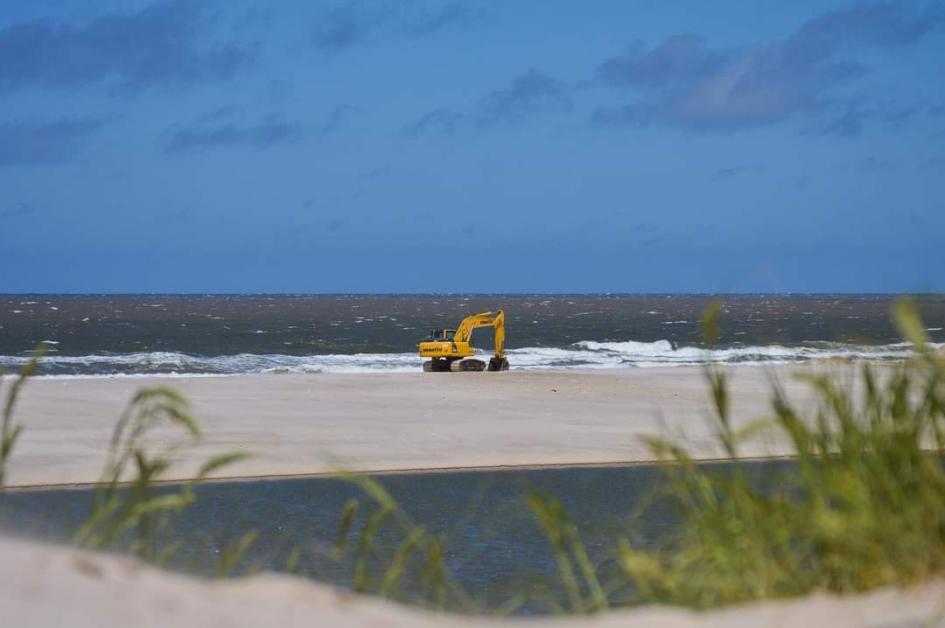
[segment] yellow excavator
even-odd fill
[[[504,351],[505,334],[504,319],[504,312],[500,310],[496,313],[488,312],[471,315],[462,320],[456,329],[444,329],[432,330],[429,338],[419,343],[419,352],[421,357],[430,358],[423,363],[424,372],[501,371],[508,370],[509,364]],[[470,345],[473,329],[491,326],[494,330],[495,353],[487,365],[484,361],[470,357],[475,355],[475,349]]]

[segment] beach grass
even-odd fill
[[[385,598],[402,599],[405,594],[402,581],[409,580],[412,601],[439,609],[444,609],[448,592],[466,601],[467,595],[450,577],[444,559],[445,539],[413,521],[380,482],[368,476],[359,474],[341,474],[342,478],[359,486],[367,499],[367,506],[355,498],[349,501],[343,509],[337,537],[332,552],[334,560],[343,560],[348,553],[353,554],[354,568],[352,587],[360,593],[373,593]],[[392,551],[383,551],[376,543],[378,532],[385,526],[390,526],[400,541]]]
[[[40,345],[33,353],[30,359],[7,388],[3,402],[2,411],[2,423],[0,423],[0,489],[5,483],[7,465],[23,429],[22,425],[15,422],[14,417],[14,412],[19,395],[28,378],[35,374],[40,358],[46,353],[46,345]],[[4,369],[0,368],[0,392],[4,392],[5,373]]]
[[[813,415],[805,415],[792,405],[776,384],[772,384],[771,417],[737,431],[730,422],[729,389],[724,369],[707,367],[716,437],[731,461],[722,470],[698,466],[681,442],[664,438],[648,438],[651,450],[662,460],[670,498],[679,510],[681,523],[673,540],[656,550],[639,548],[625,538],[620,540],[620,562],[635,590],[634,602],[682,605],[704,609],[740,602],[802,595],[815,591],[853,593],[890,585],[910,585],[945,572],[945,476],[941,456],[945,431],[945,360],[928,347],[923,326],[912,303],[902,301],[894,314],[904,338],[915,345],[915,359],[891,365],[861,365],[858,390],[823,375],[800,375],[815,392],[819,403]],[[738,451],[741,441],[761,429],[774,429],[791,444],[797,469],[762,487],[750,481]],[[706,313],[706,338],[715,338],[717,307]]]
[[[109,452],[100,478],[93,491],[91,514],[75,534],[74,541],[81,546],[91,548],[127,547],[135,556],[160,564],[171,558],[180,545],[174,540],[174,519],[196,500],[194,488],[218,469],[248,457],[246,452],[230,452],[211,457],[200,468],[192,479],[171,490],[158,484],[172,464],[173,449],[181,444],[195,442],[201,438],[200,428],[189,412],[187,401],[177,391],[164,387],[142,388],[135,394],[115,425],[109,446]],[[222,553],[220,571],[229,573],[254,538],[249,530],[235,546]],[[156,429],[168,426],[175,428],[184,440],[161,448],[149,447],[148,435]]]

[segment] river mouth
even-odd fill
[[[676,508],[666,496],[666,471],[655,465],[615,466],[388,474],[376,479],[397,503],[397,513],[383,518],[369,547],[363,552],[362,581],[369,592],[378,590],[411,531],[422,526],[425,537],[441,542],[449,584],[442,599],[447,610],[468,613],[552,614],[566,603],[555,555],[527,499],[532,493],[559,501],[573,523],[613,603],[625,602],[633,594],[616,561],[618,539],[627,538],[637,547],[656,547],[667,542],[681,523]],[[196,487],[196,501],[156,533],[156,544],[162,546],[161,562],[168,568],[208,576],[216,575],[246,533],[254,532],[253,541],[234,564],[232,575],[262,570],[287,571],[325,583],[353,589],[359,581],[358,551],[363,532],[381,508],[364,486],[350,479],[320,477],[245,481],[217,481]],[[56,542],[68,542],[91,513],[93,488],[6,491],[0,495],[0,529],[4,534]],[[390,595],[405,602],[429,604],[433,598],[421,546],[417,546]],[[753,482],[775,488],[795,467],[789,460],[743,462]],[[357,506],[343,551],[338,541],[345,510],[356,502]],[[732,466],[727,463],[705,463],[712,472],[724,473]],[[179,490],[173,483],[156,489],[168,493]],[[127,549],[132,539],[126,539],[118,549]]]

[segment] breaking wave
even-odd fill
[[[668,339],[654,342],[638,342],[634,341],[614,342],[580,341],[568,348],[533,348],[510,351],[516,357],[515,364],[522,367],[539,368],[604,368],[682,366],[702,364],[706,362],[741,364],[794,363],[818,360],[890,360],[903,359],[912,355],[912,346],[906,343],[879,345],[860,345],[824,342],[812,342],[797,346],[768,345],[762,346],[738,346],[709,350],[691,346],[675,347]]]
[[[566,347],[532,347],[512,349],[508,352],[511,368],[533,370],[640,368],[697,365],[709,361],[718,363],[755,364],[795,363],[816,360],[891,360],[907,358],[912,354],[909,344],[866,345],[820,342],[812,342],[797,346],[736,346],[708,351],[698,347],[675,347],[667,339],[654,342],[611,342],[581,341]],[[49,356],[42,359],[40,375],[50,376],[212,375],[226,375],[260,373],[348,373],[371,372],[419,372],[422,361],[415,353],[369,353],[297,356],[277,354],[243,354],[219,356],[204,356],[173,352],[144,352],[139,353],[74,356]],[[13,373],[27,362],[25,356],[0,356],[0,368]]]

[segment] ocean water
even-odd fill
[[[709,353],[701,344],[700,316],[710,297],[695,295],[69,295],[1,295],[0,300],[0,366],[12,371],[24,364],[31,349],[43,343],[49,351],[40,368],[43,375],[110,376],[152,374],[224,375],[237,373],[418,371],[421,363],[415,347],[431,328],[454,327],[466,314],[503,308],[507,314],[509,356],[512,369],[583,369],[693,365],[708,360],[730,363],[777,363],[829,358],[897,359],[909,355],[889,318],[896,297],[887,295],[739,295],[724,298],[721,344]],[[933,342],[945,344],[945,295],[925,295],[917,298]],[[491,330],[477,330],[473,342],[484,351],[492,345]]]
[[[566,595],[560,585],[555,558],[524,498],[532,490],[559,500],[578,529],[590,558],[608,584],[620,581],[616,562],[618,538],[631,538],[637,547],[654,547],[664,542],[680,523],[674,507],[663,496],[664,473],[653,465],[625,467],[575,468],[386,475],[378,478],[413,522],[445,540],[445,563],[453,581],[474,600],[473,606],[452,594],[447,607],[460,612],[495,611],[520,594],[525,601],[515,612],[522,614],[550,613],[552,601],[567,605]],[[360,499],[359,517],[354,527],[355,535],[374,510],[362,488],[332,477],[241,482],[216,482],[198,486],[196,503],[180,517],[166,541],[182,545],[169,566],[191,572],[213,574],[223,549],[251,529],[259,533],[240,567],[283,571],[293,549],[301,549],[299,573],[316,580],[351,588],[355,569],[351,551],[339,560],[331,556],[346,501]],[[57,542],[67,541],[90,513],[91,489],[56,489],[0,492],[0,532]],[[379,530],[373,554],[379,558],[374,564],[375,586],[406,534],[391,521]],[[748,475],[761,486],[774,486],[795,468],[787,461],[747,462]],[[422,583],[406,579],[402,598],[411,601],[422,589]],[[618,602],[631,592],[624,586],[613,588],[610,600]],[[725,473],[725,464],[706,464],[708,468]]]

